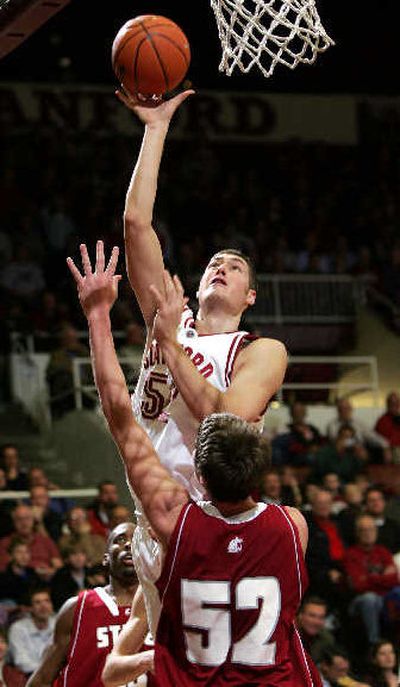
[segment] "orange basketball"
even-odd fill
[[[163,16],[143,15],[130,20],[123,25],[115,37],[112,48],[112,65],[118,79],[130,94],[161,95],[174,89],[185,78],[190,62],[190,48],[188,40],[182,30],[171,20]]]

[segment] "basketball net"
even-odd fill
[[[222,58],[218,69],[230,77],[235,67],[246,74],[255,64],[265,77],[271,77],[277,64],[281,64],[293,69],[301,62],[310,64],[314,62],[318,54],[335,44],[323,28],[314,0],[210,0],[216,18],[222,49]]]

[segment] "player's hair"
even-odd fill
[[[213,257],[220,254],[227,254],[237,256],[244,260],[248,266],[249,272],[249,288],[256,290],[257,288],[257,278],[255,266],[251,258],[245,254],[241,251],[237,249],[228,248],[219,250],[215,253]]]
[[[196,469],[204,479],[208,491],[212,499],[225,502],[235,503],[246,498],[258,487],[262,474],[266,472],[270,464],[270,453],[268,444],[252,426],[236,416],[228,413],[210,415],[204,419],[200,426],[196,442],[194,461]]]

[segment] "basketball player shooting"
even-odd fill
[[[305,654],[294,625],[294,618],[306,585],[304,556],[307,540],[307,527],[303,517],[296,509],[256,503],[250,495],[268,466],[268,453],[256,429],[231,414],[213,415],[205,419],[200,428],[194,455],[194,463],[200,479],[211,500],[197,505],[191,501],[187,490],[162,464],[147,434],[133,417],[128,389],[116,354],[111,330],[110,311],[117,296],[119,276],[114,275],[119,251],[115,247],[106,268],[102,241],[98,243],[96,265],[94,272],[85,246],[81,246],[83,276],[69,257],[68,263],[77,285],[79,299],[89,324],[92,363],[97,387],[105,416],[124,463],[128,478],[141,503],[150,525],[167,553],[157,586],[163,605],[157,633],[155,653],[155,678],[163,687],[241,684],[298,687],[320,687],[320,682]],[[106,686],[121,683],[106,675]]]
[[[101,676],[106,658],[122,628],[126,625],[129,630],[129,650],[132,654],[141,647],[147,628],[147,624],[142,595],[138,590],[138,584],[131,553],[131,543],[134,526],[130,523],[121,523],[110,533],[103,563],[109,573],[109,584],[104,588],[100,587],[82,592],[78,595],[67,600],[58,613],[53,642],[45,653],[40,666],[30,678],[26,687],[83,687],[103,687]],[[153,666],[153,651],[148,651],[125,658],[125,668],[129,668],[130,680],[134,680]],[[131,684],[147,684],[144,676],[141,682]],[[120,652],[124,651],[123,636]]]

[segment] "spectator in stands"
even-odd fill
[[[398,687],[399,679],[396,667],[397,662],[395,650],[392,642],[383,639],[373,645],[371,653],[370,669],[368,672],[367,681],[370,687]]]
[[[322,487],[331,493],[333,501],[332,506],[332,511],[331,511],[334,516],[337,516],[346,506],[342,493],[342,486],[340,481],[339,476],[336,472],[329,472],[324,475],[322,479]]]
[[[314,461],[313,475],[315,479],[321,480],[326,473],[336,472],[343,483],[353,481],[357,473],[361,471],[368,459],[368,454],[364,446],[356,442],[354,431],[352,427],[344,425],[340,429],[335,443],[324,446],[315,454]]]
[[[293,506],[298,508],[302,507],[303,499],[298,479],[293,468],[287,465],[282,467],[281,474],[281,481],[282,487],[281,491],[282,495],[282,502],[286,505]]]
[[[16,538],[10,545],[9,552],[10,558],[10,562],[4,572],[0,573],[0,598],[13,601],[19,606],[28,604],[29,600],[29,595],[34,587],[38,587],[41,581],[39,577],[31,565],[31,554],[29,546]]]
[[[265,503],[282,504],[282,488],[281,479],[278,470],[272,469],[266,473],[262,482],[261,491],[261,500]]]
[[[15,502],[11,500],[0,500],[0,538],[7,535],[11,532],[13,528],[12,523],[11,512],[14,506],[15,506]],[[7,484],[6,473],[4,469],[0,467],[0,491],[7,491]]]
[[[14,532],[0,540],[0,571],[5,569],[10,561],[9,549],[12,542],[16,539],[27,544],[31,554],[31,565],[42,579],[47,580],[51,578],[57,568],[61,567],[62,563],[58,549],[56,545],[51,538],[35,531],[34,526],[34,517],[31,507],[21,504],[16,506],[12,514],[14,527]]]
[[[345,546],[350,546],[355,544],[355,523],[356,519],[362,512],[363,508],[362,503],[363,499],[360,487],[355,483],[349,483],[343,487],[343,494],[346,507],[338,513],[337,520],[338,526]]]
[[[363,422],[355,418],[353,414],[353,407],[350,401],[346,398],[338,399],[336,406],[337,408],[337,417],[330,422],[327,427],[327,437],[333,444],[338,437],[339,431],[343,426],[349,426],[353,428],[355,441],[367,448],[380,450],[383,454],[384,462],[390,462],[391,458],[390,445],[388,441],[377,432],[368,428]]]
[[[369,686],[356,680],[352,677],[350,671],[350,662],[346,652],[338,648],[335,648],[330,651],[327,651],[321,660],[319,666],[322,682],[322,687],[369,687]]]
[[[61,553],[64,558],[67,554],[69,549],[76,544],[81,546],[86,555],[88,565],[92,566],[97,564],[101,564],[105,551],[105,541],[103,536],[91,533],[91,527],[85,510],[81,507],[76,506],[69,511],[67,517],[68,533],[62,535],[58,543]]]
[[[49,591],[40,589],[32,592],[30,600],[30,604],[31,608],[29,616],[16,621],[11,627],[9,633],[10,655],[15,666],[27,676],[36,670],[39,665],[41,657],[52,637],[55,623],[55,617]]]
[[[73,544],[69,550],[65,559],[65,565],[56,572],[51,582],[51,595],[53,604],[56,612],[68,598],[76,595],[82,590],[89,586],[87,561],[85,552],[80,544]]]
[[[342,571],[342,563],[345,551],[340,535],[331,513],[333,498],[327,490],[319,489],[314,492],[311,502],[311,512],[304,513],[309,527],[309,539],[306,557],[310,579],[310,593],[320,596],[326,600],[331,607],[336,607],[340,599],[341,582],[343,578]]]
[[[303,465],[308,463],[308,457],[314,454],[317,449],[321,444],[322,440],[321,436],[317,428],[313,425],[306,422],[307,408],[302,402],[295,401],[290,408],[291,422],[288,424],[290,437],[288,449],[289,458],[288,462],[293,465]]]
[[[57,542],[61,535],[63,520],[61,516],[52,509],[51,501],[47,487],[43,486],[35,486],[30,488],[30,503],[34,517],[35,523],[36,531],[49,536],[55,541]]]
[[[8,644],[4,630],[0,629],[0,687],[23,687],[26,683],[26,677],[23,673],[8,662]]]
[[[383,545],[393,554],[400,553],[400,529],[395,521],[385,515],[386,505],[386,500],[383,491],[377,487],[372,486],[366,491],[365,504],[365,513],[369,515],[373,518],[378,530],[377,543]]]
[[[394,520],[399,527],[400,525],[400,481],[399,479],[393,483],[393,496],[387,499],[386,512],[387,516]]]
[[[132,512],[125,506],[121,504],[117,504],[111,509],[110,518],[110,530],[113,530],[116,526],[125,522],[132,522]]]
[[[106,480],[99,484],[98,489],[98,495],[93,505],[88,511],[88,520],[93,534],[98,534],[106,538],[110,529],[110,520],[113,508],[118,504],[118,495],[117,488],[114,482]]]
[[[333,648],[335,644],[335,639],[333,635],[325,626],[327,615],[327,605],[325,600],[315,596],[305,597],[298,614],[297,621],[297,625],[302,641],[304,647],[311,656],[317,665],[326,651]]]
[[[45,288],[46,284],[42,268],[33,258],[27,246],[22,243],[15,249],[15,255],[13,260],[5,265],[0,274],[0,282],[4,289],[12,296],[18,298],[26,303],[32,302],[35,297]]]
[[[393,458],[394,462],[400,462],[400,393],[394,392],[389,393],[386,400],[386,412],[378,420],[375,427],[375,430],[388,441],[392,450]]]
[[[59,486],[50,481],[48,477],[44,472],[43,468],[35,466],[29,469],[28,475],[29,489],[33,487],[39,486],[43,486],[49,490],[59,489]]]
[[[125,332],[126,338],[124,344],[119,348],[118,352],[121,357],[132,357],[142,356],[145,339],[145,334],[143,328],[137,322],[131,321],[125,327]]]
[[[384,595],[398,585],[398,575],[393,558],[389,550],[377,543],[377,527],[372,517],[368,515],[362,515],[357,518],[356,525],[356,544],[347,549],[343,563],[350,588],[355,595],[349,607],[350,615],[360,617],[363,623],[367,638],[370,644],[376,643],[381,635],[381,615],[384,603],[383,599]]]
[[[73,359],[77,357],[87,357],[89,354],[88,347],[84,344],[80,342],[77,330],[71,324],[65,324],[62,329],[59,335],[59,346],[51,355],[46,372],[46,376],[49,389],[51,411],[54,418],[59,418],[67,412],[75,408],[73,370]],[[91,376],[87,376],[82,383],[89,382]]]
[[[2,454],[1,458],[2,462],[2,466],[5,471],[7,482],[6,486],[8,490],[15,491],[22,491],[28,489],[28,478],[26,472],[20,468],[19,452],[16,446],[12,444],[9,444],[2,447]]]

